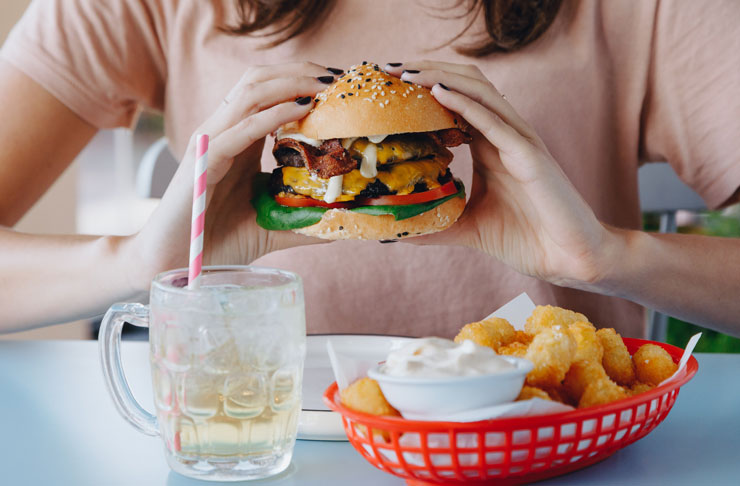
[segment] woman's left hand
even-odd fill
[[[568,179],[534,130],[524,121],[496,88],[475,66],[429,61],[408,62],[398,67],[386,66],[387,71],[408,81],[430,87],[435,98],[449,109],[460,114],[473,128],[473,140],[470,147],[473,158],[473,179],[470,199],[463,214],[456,224],[441,233],[410,239],[413,244],[458,244],[482,250],[522,273],[540,278],[556,284],[585,288],[599,281],[607,271],[622,242],[618,232],[602,224]]]

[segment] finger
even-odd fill
[[[535,153],[536,148],[529,139],[521,134],[498,115],[479,103],[461,93],[446,90],[436,84],[432,89],[432,93],[441,104],[449,109],[458,113],[492,144],[501,152],[501,160],[508,172],[521,182],[527,182],[535,179],[538,172],[537,164],[540,158]]]
[[[199,132],[215,136],[226,130],[246,117],[255,113],[283,102],[306,96],[312,96],[326,88],[334,79],[330,74],[320,80],[316,77],[300,76],[277,78],[240,86],[240,89],[232,94],[233,98],[228,103],[223,105],[200,127]]]
[[[309,98],[306,104],[298,104],[300,100],[281,103],[247,117],[243,119],[214,138],[211,145],[212,149],[210,158],[214,164],[209,163],[208,183],[212,184],[220,181],[228,170],[232,159],[254,143],[260,140],[283,124],[302,118],[307,115],[313,105],[313,100]]]
[[[247,69],[232,90],[237,89],[240,85],[244,85],[261,82],[280,77],[290,77],[299,76],[318,77],[328,75],[334,75],[338,74],[334,68],[330,68],[311,62],[294,62],[271,65],[260,65],[251,67]],[[228,95],[226,99],[230,99]]]
[[[486,79],[478,67],[472,64],[462,64],[445,62],[428,60],[420,60],[401,63],[390,63],[385,65],[384,69],[391,74],[400,77],[405,72],[433,70],[437,70],[450,72],[473,78],[484,80]]]
[[[537,138],[536,133],[489,80],[474,78],[459,74],[442,70],[433,69],[414,73],[404,72],[400,78],[430,88],[439,82],[445,87],[463,94],[497,114],[506,122],[526,137],[533,139]]]

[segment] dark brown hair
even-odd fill
[[[467,32],[481,13],[484,17],[487,35],[478,43],[456,47],[457,52],[474,57],[480,57],[497,52],[510,52],[522,48],[540,37],[552,23],[563,0],[457,0],[449,7],[454,10],[464,5],[464,13],[452,17],[455,18],[468,17],[465,28],[456,36],[443,45],[457,41]],[[331,10],[337,0],[235,0],[238,20],[236,24],[224,26],[223,31],[239,35],[255,35],[271,38],[264,47],[273,47],[293,38],[318,26]]]

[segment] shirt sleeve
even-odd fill
[[[134,122],[141,107],[162,109],[166,74],[165,50],[161,39],[165,38],[163,16],[156,2],[125,0],[34,0],[10,34],[1,51],[0,56],[30,77],[85,120],[99,128],[129,126]]]
[[[647,161],[668,161],[680,178],[695,190],[710,208],[716,208],[731,197],[740,186],[740,60],[740,32],[736,27],[740,14],[740,3],[736,0],[697,0],[688,2],[664,1],[658,3],[654,27],[651,66],[642,117],[641,159]]]

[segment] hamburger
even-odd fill
[[[325,239],[395,240],[445,230],[457,220],[466,205],[463,184],[453,177],[448,167],[454,155],[447,148],[470,142],[471,137],[464,129],[462,119],[439,104],[428,89],[393,77],[374,64],[364,64],[352,67],[316,96],[314,109],[301,120],[284,125],[277,131],[273,154],[279,166],[270,174],[260,174],[252,203],[256,207],[258,224],[268,230],[288,230]]]

